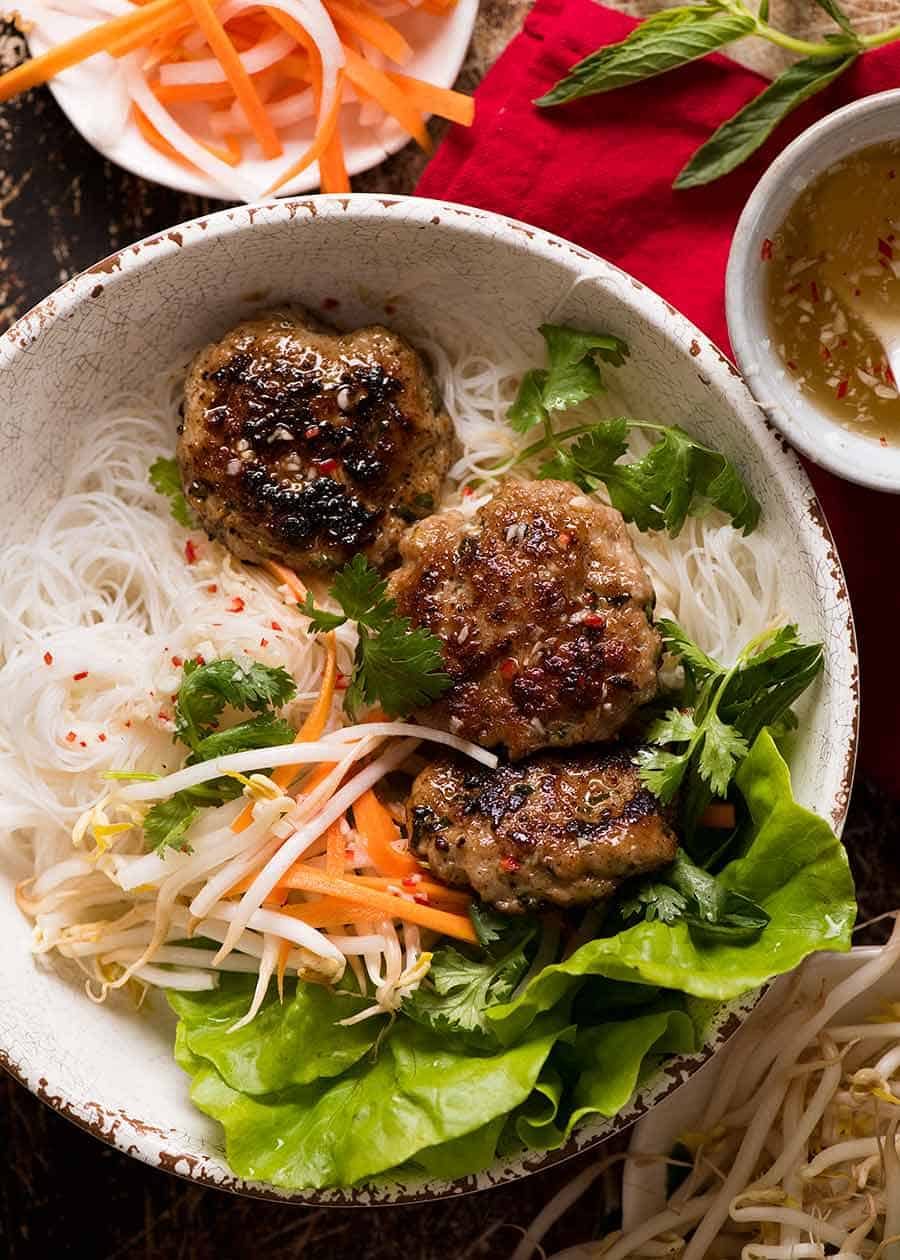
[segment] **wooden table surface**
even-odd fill
[[[197,1187],[125,1157],[77,1129],[8,1078],[0,1078],[0,1152],[6,1154],[0,1176],[0,1260],[42,1260],[50,1256],[95,1260],[289,1260],[397,1260],[435,1260],[509,1256],[520,1232],[549,1197],[592,1158],[586,1156],[512,1186],[433,1205],[367,1209],[305,1209],[249,1200]],[[70,127],[45,88],[0,107],[0,330],[74,273],[130,241],[218,208],[217,204],[150,185],[104,162]],[[900,809],[869,784],[857,782],[845,835],[859,883],[862,919],[894,906],[900,881]],[[519,27],[533,0],[483,0],[473,43],[460,83],[472,88]],[[411,146],[375,170],[354,180],[356,190],[411,192],[425,161]],[[596,1189],[549,1237],[551,1250],[593,1235],[603,1215],[602,1192]],[[22,41],[12,28],[0,26],[0,68],[22,59]],[[814,23],[804,0],[791,0],[793,26],[803,31]],[[653,0],[617,0],[617,7],[637,12],[659,7]],[[873,14],[884,0],[857,0],[857,8]]]

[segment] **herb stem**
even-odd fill
[[[863,49],[870,49],[882,46],[892,42],[900,38],[900,25],[896,25],[884,31],[865,36],[859,36],[859,43]]]
[[[758,20],[756,33],[774,44],[800,56],[835,60],[840,56],[857,50],[860,43],[870,47],[866,38],[861,38],[859,42],[849,40],[824,43],[808,41],[792,36],[773,27],[767,22]],[[867,39],[878,38],[880,42],[889,42],[889,39],[873,36]]]

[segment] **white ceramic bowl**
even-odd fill
[[[785,976],[772,985],[747,1021],[742,1033],[677,1092],[639,1122],[633,1132],[629,1148],[629,1155],[669,1153],[684,1133],[694,1130],[731,1054],[741,1052],[743,1033],[764,1026],[792,981]],[[660,1212],[666,1204],[667,1165],[629,1160],[623,1170],[622,1197],[623,1226],[627,1231]],[[871,947],[860,947],[843,954],[825,953],[813,956],[803,966],[800,996],[808,996],[829,991],[880,952]],[[846,1022],[851,1024],[882,1002],[896,1002],[900,997],[900,972],[895,969],[881,978],[870,990],[846,1007]]]
[[[128,112],[120,65],[104,53],[74,67],[49,82],[53,95],[77,131],[107,159],[142,178],[189,193],[226,200],[251,200],[262,195],[308,146],[313,130],[286,142],[283,157],[270,160],[247,160],[238,172],[247,189],[243,196],[223,190],[210,176],[172,160],[146,142]],[[436,16],[415,9],[392,20],[415,50],[403,71],[441,87],[452,87],[463,63],[477,15],[478,0],[460,0],[447,15]],[[348,174],[352,176],[370,169],[412,141],[397,121],[387,116],[373,126],[361,126],[356,107],[346,106],[342,112],[342,130]],[[87,24],[34,0],[22,0],[22,14],[33,23],[27,38],[31,55],[38,55],[85,29]],[[313,164],[281,189],[279,195],[295,194],[317,188],[320,181],[318,163]]]
[[[750,196],[737,225],[728,261],[726,280],[726,305],[728,328],[736,358],[750,389],[771,420],[796,448],[816,463],[849,480],[881,490],[900,492],[900,446],[883,447],[876,439],[845,429],[804,395],[773,346],[766,314],[766,264],[762,257],[764,240],[774,237],[798,196],[824,170],[849,154],[882,141],[900,139],[900,89],[870,96],[836,111],[802,133],[771,165]]]
[[[314,309],[340,299],[330,316],[347,325],[385,319],[403,332],[425,327],[448,345],[461,336],[477,337],[489,356],[509,337],[541,359],[540,323],[549,319],[612,331],[630,343],[632,358],[615,376],[626,408],[656,421],[681,423],[735,460],[764,506],[765,527],[781,546],[784,600],[805,634],[826,644],[826,665],[801,732],[793,767],[798,798],[841,827],[853,771],[857,716],[855,647],[851,614],[831,538],[804,473],[771,432],[735,369],[701,333],[659,297],[620,270],[559,238],[492,214],[432,201],[365,196],[292,200],[225,211],[124,249],[64,286],[0,338],[0,538],[22,537],[52,503],[77,442],[80,422],[122,387],[140,389],[251,312],[284,299],[299,299]],[[75,983],[37,967],[29,951],[29,928],[13,903],[11,865],[0,876],[0,1050],[10,1071],[52,1105],[116,1146],[153,1164],[215,1185],[263,1195],[274,1190],[240,1182],[228,1171],[216,1127],[189,1105],[186,1080],[171,1058],[172,1018],[161,1008],[135,1013],[128,1002],[92,1006]],[[628,1123],[680,1083],[724,1041],[756,1002],[753,994],[722,1007],[701,1053],[665,1064],[617,1118],[585,1126],[562,1152],[499,1164],[484,1174],[453,1185],[406,1182],[374,1190],[294,1196],[302,1201],[363,1202],[455,1193],[501,1182],[567,1156]]]

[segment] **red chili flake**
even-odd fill
[[[46,651],[43,656],[44,663],[49,666],[53,664],[53,656],[51,652]]]
[[[840,381],[836,390],[836,399],[843,399],[847,394],[849,386],[849,381],[846,379]]]
[[[204,656],[199,653],[195,655],[194,660],[197,665],[202,666],[206,663]]]
[[[822,345],[820,348],[820,354],[822,359],[826,361],[831,358],[831,353],[830,349],[826,346]]]
[[[518,673],[518,665],[515,659],[510,657],[501,662],[499,669],[502,676],[506,679],[513,679]]]
[[[599,614],[595,613],[591,613],[583,618],[584,625],[595,629],[603,630],[606,626],[606,618]]]
[[[198,557],[198,550],[196,544],[190,539],[188,539],[185,544],[184,552],[186,561],[189,564],[194,564]]]
[[[797,371],[797,365],[795,361],[791,360],[787,360],[787,367],[792,371]]]
[[[177,668],[183,666],[183,657],[176,655],[172,655],[172,664]]]
[[[107,738],[106,734],[102,732],[98,734],[98,740],[101,742],[106,742]]]
[[[126,720],[124,724],[125,728],[131,728],[132,724],[131,720]]]
[[[572,539],[571,534],[565,531],[561,531],[557,538],[557,541],[560,547],[567,548],[571,545]]]
[[[347,689],[349,685],[347,677],[339,671],[336,676],[335,686],[336,690],[342,691]]]
[[[283,630],[281,624],[274,620],[273,619],[270,624],[273,631],[279,632]]]
[[[320,426],[316,425],[312,425],[305,430],[304,434],[305,438],[312,440],[318,436],[320,432]]]
[[[170,721],[170,716],[165,710],[160,710],[158,714],[158,718],[163,721]]]
[[[75,742],[77,737],[75,732],[70,730],[65,737],[67,741],[71,743]]]
[[[813,303],[818,303],[820,299],[818,287],[814,279],[810,284],[811,295]]]
[[[464,486],[462,491],[463,497],[469,497],[473,495],[474,491],[472,487],[468,485]]]
[[[73,681],[80,681],[88,677],[88,671],[84,670],[77,673],[72,676]]]
[[[417,904],[425,906],[429,905],[429,898],[427,894],[419,893],[415,893],[413,896],[413,901]]]
[[[270,641],[264,637],[260,639],[260,646],[263,648],[267,647]]]
[[[81,747],[85,748],[88,746],[87,745],[86,741],[80,739],[79,743]]]
[[[218,588],[217,584],[213,583],[207,586],[207,592],[213,594],[217,592]]]
[[[338,299],[332,297],[323,298],[321,305],[324,309],[336,309],[340,304]]]
[[[402,879],[402,885],[407,888],[415,888],[421,881],[421,875],[413,874],[414,875],[407,876]]]
[[[506,855],[500,859],[500,865],[503,870],[509,873],[517,872],[522,864],[514,857],[510,855]]]
[[[330,457],[319,461],[314,461],[315,466],[320,473],[327,474],[335,470],[338,465],[338,460]]]
[[[245,607],[245,603],[242,597],[238,596],[234,596],[230,602],[226,607],[226,611],[232,613],[238,613],[243,611]]]
[[[893,248],[889,242],[879,237],[878,242],[878,251],[888,259],[893,259],[894,255]]]
[[[773,243],[771,239],[765,238],[762,244],[760,255],[762,261],[771,261],[773,257]]]

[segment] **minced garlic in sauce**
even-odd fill
[[[796,200],[776,237],[763,243],[762,260],[768,271],[768,303],[772,343],[802,391],[846,428],[868,435],[884,444],[900,444],[900,393],[879,339],[865,321],[864,311],[881,312],[900,323],[900,140],[863,149],[829,168]]]

